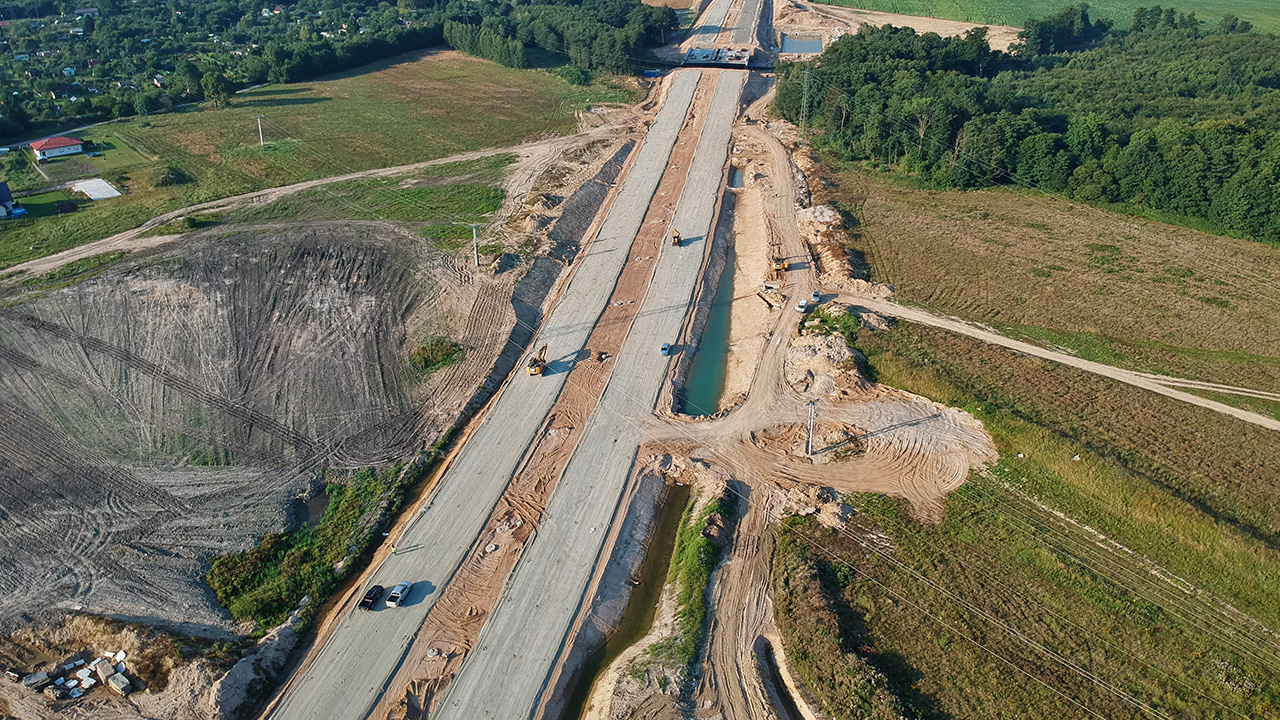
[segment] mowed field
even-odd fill
[[[968,192],[921,191],[863,171],[840,169],[825,198],[856,215],[862,223],[851,243],[866,258],[872,278],[896,286],[898,299],[984,323],[1038,344],[1063,348],[1089,359],[1134,369],[1275,391],[1280,387],[1280,248],[1122,215],[1051,198],[998,189]]]
[[[1023,26],[1028,18],[1040,18],[1055,13],[1071,3],[1064,0],[977,0],[973,2],[958,0],[820,0],[827,4],[864,9],[972,22]],[[1280,33],[1280,5],[1272,0],[1198,0],[1193,3],[1163,3],[1164,7],[1174,7],[1182,12],[1194,11],[1199,19],[1215,23],[1228,13],[1252,22],[1260,30]],[[1151,7],[1159,3],[1142,0],[1109,0],[1090,4],[1091,16],[1097,19],[1105,18],[1114,21],[1119,27],[1129,27],[1135,9],[1142,7]]]
[[[267,87],[233,96],[231,107],[190,111],[110,124],[99,131],[117,137],[147,159],[147,163],[104,172],[102,176],[128,193],[125,197],[87,204],[71,215],[8,222],[0,227],[0,269],[132,228],[157,214],[187,205],[294,182],[360,170],[413,163],[487,147],[512,145],[544,135],[574,132],[577,112],[593,103],[629,100],[628,90],[612,86],[573,86],[548,72],[515,70],[453,51],[415,52],[321,81]],[[260,146],[255,115],[262,115],[265,146]]]

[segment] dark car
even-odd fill
[[[375,585],[368,589],[359,605],[360,609],[365,610],[371,610],[375,603],[382,597],[384,590],[383,586]]]

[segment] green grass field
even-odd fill
[[[574,132],[576,111],[594,103],[630,100],[629,90],[612,85],[574,86],[546,71],[516,70],[451,51],[429,51],[409,54],[324,80],[263,88],[233,96],[231,108],[188,111],[102,125],[97,136],[119,139],[103,158],[114,163],[113,155],[121,156],[120,164],[104,169],[103,177],[128,193],[125,197],[85,205],[73,217],[33,218],[9,222],[0,227],[0,269],[83,244],[136,226],[157,214],[193,204],[284,184],[367,169],[414,163],[475,149],[516,144],[546,134]],[[157,179],[171,168],[190,181],[166,184]],[[255,115],[263,115],[265,147],[259,147]],[[130,152],[147,162],[124,162]]]
[[[904,14],[948,19],[987,24],[998,24],[1022,27],[1027,19],[1045,17],[1072,3],[1061,0],[978,0],[972,3],[955,0],[821,0],[826,4]],[[1134,10],[1140,7],[1151,7],[1158,4],[1168,7],[1172,6],[1183,12],[1195,11],[1198,18],[1214,24],[1228,13],[1252,22],[1260,30],[1280,33],[1280,4],[1270,0],[1200,0],[1194,3],[1159,3],[1141,0],[1108,0],[1091,4],[1091,13],[1094,18],[1110,19],[1122,27],[1129,27]]]
[[[825,625],[784,627],[790,646],[800,645],[801,670],[825,704],[855,704],[877,673],[887,677],[893,696],[925,718],[975,718],[1144,717],[1143,706],[1157,709],[1151,716],[1189,718],[1280,717],[1274,640],[1259,624],[1279,626],[1280,556],[1276,504],[1252,493],[1275,494],[1273,437],[1199,409],[931,329],[904,323],[891,331],[861,331],[856,337],[880,381],[972,412],[993,435],[1002,460],[948,497],[946,519],[936,527],[911,521],[904,503],[867,494],[846,497],[857,510],[851,534],[874,537],[883,554],[806,521],[788,523],[800,543],[782,547],[776,564],[800,561],[811,564],[822,586],[822,601],[796,584],[778,586],[776,599],[833,613]],[[823,649],[834,631],[844,654]]]

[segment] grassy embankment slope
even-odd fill
[[[983,421],[1001,450],[1000,464],[950,497],[946,519],[939,527],[919,526],[895,503],[872,497],[849,498],[863,511],[855,534],[885,533],[894,549],[882,556],[852,540],[801,526],[802,542],[783,544],[778,567],[807,566],[821,581],[822,603],[840,623],[839,645],[854,654],[848,673],[887,678],[896,698],[928,717],[1051,717],[1088,715],[1076,702],[1105,717],[1143,717],[1150,706],[1158,717],[1280,717],[1280,655],[1272,629],[1280,623],[1280,445],[1274,433],[1115,382],[925,327],[904,324],[889,332],[861,331],[853,340],[867,355],[879,381],[964,408]],[[836,185],[816,199],[851,207],[864,222],[851,239],[877,279],[897,283],[900,299],[1013,329],[1107,362],[1277,389],[1277,318],[1270,271],[1277,249],[1001,190],[961,193],[922,191],[845,168],[826,168]],[[806,669],[818,697],[837,706],[868,701],[819,671],[832,659],[817,658]],[[779,586],[779,603],[814,602],[815,583],[794,581]],[[789,645],[824,647],[795,622]]]
[[[981,0],[977,2],[962,2],[958,0],[820,0],[827,4],[879,11],[980,23],[1012,25],[1020,28],[1028,18],[1041,18],[1058,11],[1070,3],[1064,0]],[[1271,32],[1280,32],[1280,6],[1270,0],[1201,0],[1193,5],[1172,3],[1178,9],[1185,12],[1195,11],[1200,20],[1215,23],[1225,15],[1232,14],[1252,23],[1259,29]],[[1135,9],[1161,4],[1142,0],[1109,0],[1108,2],[1091,4],[1091,13],[1095,18],[1111,20],[1121,27],[1129,27]],[[1163,7],[1169,7],[1171,3],[1165,2]]]
[[[471,150],[516,144],[547,133],[568,133],[576,129],[575,111],[590,103],[628,100],[627,91],[611,86],[574,87],[549,72],[515,70],[449,50],[412,54],[319,81],[267,87],[233,96],[232,107],[215,110],[193,110],[103,126],[98,134],[121,140],[147,159],[145,163],[105,170],[103,177],[130,190],[126,197],[86,204],[71,215],[11,221],[0,227],[0,268],[53,253],[136,226],[160,213],[192,204],[289,183],[367,169],[420,162]],[[266,147],[259,147],[255,115],[263,115]]]

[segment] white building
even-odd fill
[[[83,152],[83,140],[67,136],[59,136],[31,143],[31,148],[40,160]]]

